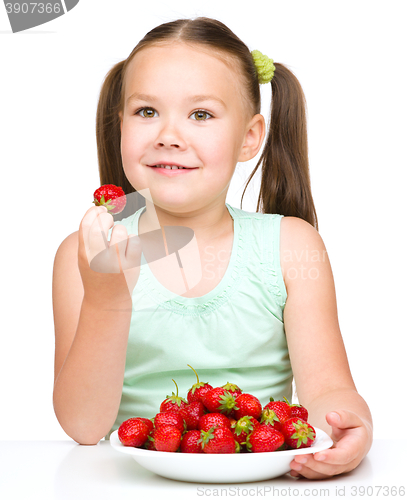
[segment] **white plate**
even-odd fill
[[[119,439],[117,430],[112,433],[110,437],[111,446],[118,451],[129,455],[146,469],[166,478],[190,482],[207,483],[239,483],[265,480],[274,478],[285,474],[291,470],[290,463],[296,455],[313,453],[330,448],[333,444],[331,438],[322,430],[315,428],[316,438],[311,447],[297,450],[290,450],[262,453],[214,454],[193,454],[176,452],[172,453],[146,450],[145,449],[123,446]]]

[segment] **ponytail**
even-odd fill
[[[271,81],[272,95],[270,123],[269,130],[260,159],[247,182],[242,198],[250,181],[258,168],[262,163],[262,176],[259,196],[256,212],[261,208],[262,213],[275,213],[287,216],[299,217],[308,222],[318,230],[318,221],[311,191],[308,157],[306,118],[306,104],[304,94],[299,82],[293,73],[282,64],[274,63],[275,67],[274,75]]]

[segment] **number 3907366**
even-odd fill
[[[52,3],[31,3],[23,2],[21,3],[17,2],[12,3],[6,3],[6,10],[8,14],[14,13],[16,14],[23,13],[21,14],[32,13],[36,12],[40,14],[45,13],[49,14],[53,13],[57,14],[61,12],[61,6],[58,2]]]

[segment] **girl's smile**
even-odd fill
[[[177,167],[169,165],[164,166],[163,164],[156,166],[150,166],[154,171],[162,175],[171,176],[178,175],[182,175],[197,170],[198,167],[193,168],[191,167]]]

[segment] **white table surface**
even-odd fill
[[[275,479],[260,482],[233,484],[203,484],[175,481],[158,476],[137,464],[134,459],[113,449],[108,441],[102,441],[96,446],[81,446],[72,441],[0,441],[0,500],[90,500],[136,499],[175,498],[181,499],[208,498],[297,498],[301,497],[322,498],[392,498],[403,499],[402,486],[406,491],[407,479],[404,450],[407,444],[407,440],[375,440],[370,451],[358,468],[351,472],[324,481],[314,481],[292,478],[288,474]],[[407,491],[403,495],[407,499]]]

